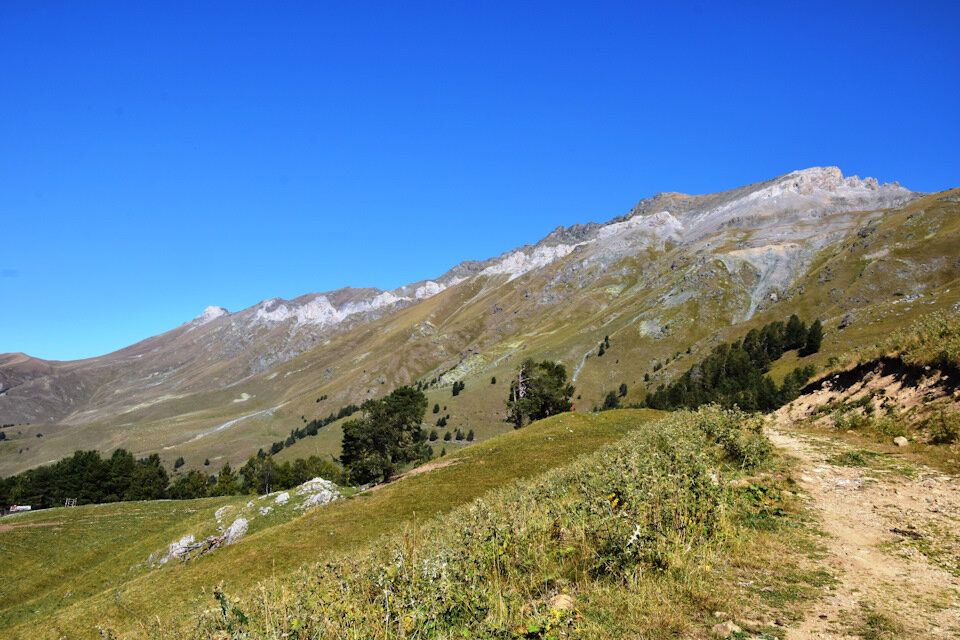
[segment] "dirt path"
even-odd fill
[[[898,468],[888,459],[867,457],[868,466],[845,466],[827,461],[850,448],[836,440],[774,428],[769,431],[770,440],[801,460],[799,482],[812,509],[820,514],[828,556],[821,561],[841,581],[812,610],[799,628],[789,629],[787,640],[822,638],[960,638],[960,478],[947,476],[925,467]]]

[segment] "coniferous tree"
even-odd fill
[[[575,391],[574,386],[568,383],[566,369],[562,364],[549,361],[534,362],[531,358],[522,363],[517,375],[511,382],[507,406],[509,418],[517,428],[523,427],[524,421],[539,420],[559,413],[571,411],[570,400]]]
[[[787,350],[800,349],[805,345],[808,331],[802,320],[796,314],[792,314],[789,318],[784,331],[784,348]]]
[[[427,400],[423,393],[406,386],[398,388],[382,399],[366,401],[361,407],[365,415],[360,420],[351,420],[344,424],[341,460],[352,478],[358,482],[389,481],[398,465],[424,458],[426,454],[426,435],[420,426],[427,406]]]
[[[239,487],[236,475],[228,463],[225,463],[217,477],[216,483],[209,493],[213,496],[220,496],[233,495],[239,493]]]
[[[811,324],[807,332],[806,340],[803,348],[801,352],[802,356],[810,355],[819,351],[821,346],[823,335],[822,325],[819,319],[815,319]]]
[[[619,398],[615,391],[610,391],[606,396],[603,403],[601,409],[606,410],[615,409],[619,407]]]

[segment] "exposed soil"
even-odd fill
[[[394,483],[419,474],[459,463],[460,461],[454,458],[449,458],[443,461],[443,459],[432,461],[419,467],[417,467],[395,477],[387,483],[379,484],[373,486],[367,491],[375,491]]]
[[[828,555],[819,562],[840,580],[809,613],[802,624],[789,630],[786,639],[839,638],[960,638],[960,478],[912,464],[902,467],[895,458],[883,457],[871,458],[867,466],[847,466],[831,463],[850,448],[834,439],[788,431],[786,414],[771,423],[770,440],[800,460],[798,481],[811,508],[820,517]]]
[[[40,527],[62,525],[63,521],[57,521],[55,522],[29,523],[15,524],[0,524],[0,533],[7,532],[18,528],[33,527]]]
[[[778,417],[788,416],[793,419],[811,417],[820,407],[837,400],[855,401],[868,395],[877,395],[874,405],[878,410],[887,404],[895,404],[900,411],[908,411],[919,405],[924,405],[939,399],[957,397],[960,377],[953,369],[943,370],[907,365],[898,359],[886,358],[864,364],[847,371],[840,372],[817,381],[804,389],[804,395],[777,412]]]

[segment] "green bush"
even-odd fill
[[[925,422],[925,426],[929,429],[930,437],[929,442],[932,444],[951,444],[960,442],[960,414],[941,409],[936,417],[928,418]]]

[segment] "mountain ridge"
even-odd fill
[[[0,468],[22,468],[38,458],[37,449],[68,450],[83,433],[97,433],[94,442],[124,443],[139,451],[179,451],[196,436],[230,423],[202,449],[235,461],[305,420],[378,394],[400,384],[439,378],[439,385],[501,373],[526,352],[550,356],[566,363],[587,398],[594,398],[612,376],[626,377],[642,395],[636,376],[664,358],[664,349],[682,350],[732,324],[748,322],[776,307],[816,316],[833,304],[828,281],[809,283],[810,273],[841,268],[830,255],[878,242],[872,231],[909,214],[953,221],[954,204],[868,178],[846,177],[835,167],[817,167],[715,194],[697,195],[658,193],[608,221],[557,227],[534,244],[516,248],[489,259],[463,261],[440,276],[389,290],[346,287],[329,292],[305,294],[289,300],[274,297],[233,313],[215,306],[169,331],[97,358],[62,363],[0,356],[0,423],[32,424],[24,433],[45,433],[20,454],[0,447]],[[927,270],[948,275],[949,242],[933,251],[937,265],[889,260],[899,245],[926,247],[940,241],[913,237],[894,241],[892,228],[878,247],[888,258],[856,258],[875,265],[918,274],[907,288],[926,291]],[[464,405],[458,419],[484,437],[497,432],[495,387],[454,401]],[[597,335],[612,334],[642,357],[626,366],[590,357]],[[336,454],[337,426],[316,445]],[[910,207],[925,199],[937,203],[915,213]],[[813,307],[803,299],[827,287]],[[852,279],[850,287],[887,287]]]

